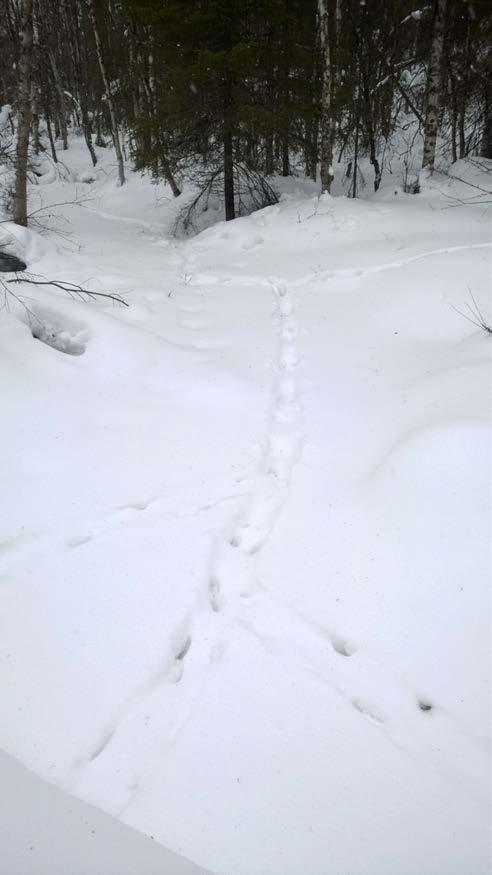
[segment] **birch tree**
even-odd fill
[[[318,30],[321,55],[321,102],[320,125],[320,172],[322,192],[330,192],[334,175],[333,168],[333,152],[336,133],[336,126],[335,105],[339,75],[339,61],[338,56],[340,41],[342,10],[340,0],[336,0],[333,19],[331,19],[329,6],[330,0],[318,0]]]
[[[432,38],[427,81],[427,99],[424,134],[424,144],[422,168],[427,168],[432,174],[434,167],[441,95],[442,69],[444,46],[444,30],[447,0],[435,0],[435,5],[432,32]]]
[[[17,133],[14,205],[14,220],[18,225],[27,226],[27,171],[28,153],[32,111],[31,100],[33,41],[33,0],[22,0],[21,8],[20,49],[18,68],[17,109]]]

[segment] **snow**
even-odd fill
[[[0,770],[2,794],[0,801],[0,839],[2,850],[2,871],[11,875],[94,875],[133,875],[137,871],[143,875],[206,875],[205,870],[166,850],[157,843],[81,801],[69,796],[38,778],[4,753],[0,751]]]
[[[490,865],[490,606],[488,592],[490,512],[490,338],[458,314],[472,295],[490,321],[490,215],[481,204],[448,208],[467,186],[438,175],[421,196],[395,195],[393,185],[364,200],[314,195],[311,183],[295,180],[279,204],[232,223],[217,223],[189,241],[169,236],[179,207],[165,190],[130,172],[127,186],[115,188],[113,153],[104,149],[93,173],[80,141],[74,140],[64,158],[73,181],[89,174],[82,201],[77,183],[59,178],[35,192],[52,231],[43,235],[3,224],[32,273],[122,295],[130,307],[73,300],[59,291],[18,285],[31,313],[12,301],[0,317],[2,418],[0,556],[2,748],[37,775],[219,875],[386,875],[486,874]],[[455,175],[478,177],[463,161]]]
[[[0,106],[0,132],[8,125],[12,110],[11,106],[9,104],[5,104],[2,106]]]

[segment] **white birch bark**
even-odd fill
[[[444,45],[444,29],[447,0],[436,0],[436,4],[432,34],[432,39],[427,84],[427,100],[424,135],[424,144],[422,168],[432,173],[434,168],[437,136],[439,119],[439,111],[441,95],[442,64]]]
[[[320,139],[320,172],[322,192],[330,192],[334,175],[333,168],[333,155],[336,133],[335,101],[339,79],[338,56],[340,41],[342,14],[341,0],[336,0],[334,16],[333,32],[330,33],[329,0],[318,0],[318,14],[319,42],[322,55],[322,65]]]
[[[33,38],[33,0],[23,0],[21,8],[20,53],[18,68],[17,110],[17,134],[15,180],[14,205],[14,220],[18,225],[27,226],[27,168],[32,106],[31,100]]]

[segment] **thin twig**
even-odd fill
[[[492,326],[487,322],[480,309],[470,289],[468,287],[468,291],[472,299],[475,310],[467,301],[466,306],[472,315],[470,316],[452,304],[452,309],[472,324],[479,328],[489,335],[492,335]]]
[[[39,286],[51,286],[59,289],[67,293],[82,296],[86,296],[90,299],[94,300],[98,297],[108,299],[123,306],[128,307],[129,305],[125,300],[118,295],[109,293],[98,292],[86,289],[79,285],[67,281],[45,280],[35,280],[22,277],[16,277],[7,281],[8,283],[23,284],[27,284]]]
[[[42,321],[28,306],[23,299],[16,295],[9,287],[4,280],[0,280],[0,284],[3,288],[5,301],[5,307],[8,313],[9,309],[7,303],[7,295],[10,295],[18,304],[22,306],[29,316],[31,318],[35,320],[44,328],[44,324]]]

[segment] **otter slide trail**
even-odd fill
[[[171,237],[175,205],[134,173],[120,190],[103,170],[87,187],[87,206],[69,202],[74,183],[55,181],[39,189],[53,223],[45,236],[4,224],[12,250],[27,262],[29,273],[55,277],[123,295],[129,308],[71,300],[56,290],[15,287],[29,296],[29,312],[14,300],[0,316],[2,419],[0,539],[0,686],[2,701],[0,748],[22,764],[23,799],[41,799],[58,823],[69,815],[96,826],[101,853],[116,841],[128,849],[129,871],[209,872],[215,875],[485,875],[490,866],[490,615],[487,589],[490,512],[490,337],[462,316],[472,298],[490,321],[491,225],[477,205],[448,210],[437,189],[412,198],[384,190],[364,201],[314,196],[294,180],[277,205],[231,223],[218,223],[187,241]],[[88,168],[81,143],[66,152],[75,178]],[[135,839],[135,829],[162,851],[160,859]],[[73,845],[88,839],[74,827]],[[111,875],[111,853],[101,872]]]

